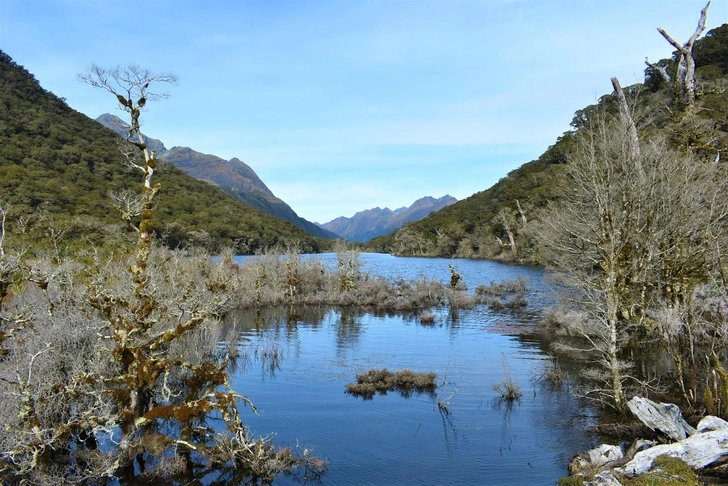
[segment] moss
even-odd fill
[[[698,477],[692,469],[680,459],[667,456],[661,456],[654,460],[651,470],[647,473],[641,476],[630,479],[625,478],[622,481],[623,486],[698,486]]]
[[[560,478],[558,484],[560,486],[583,486],[585,482],[588,478],[581,476],[569,476]]]

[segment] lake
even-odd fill
[[[554,303],[553,290],[542,269],[475,260],[424,258],[405,258],[365,253],[360,256],[363,272],[393,278],[417,279],[424,275],[449,283],[449,263],[459,270],[471,293],[479,285],[522,277],[529,281],[528,306],[519,310],[492,311],[484,306],[451,314],[450,309],[434,309],[435,324],[421,324],[417,316],[408,314],[378,314],[346,309],[283,309],[261,312],[241,312],[235,316],[235,325],[241,332],[237,341],[245,362],[230,379],[234,389],[252,400],[260,413],[243,410],[243,420],[256,435],[275,433],[275,445],[298,447],[331,462],[321,482],[326,484],[468,484],[551,485],[567,473],[568,460],[577,452],[595,446],[595,438],[586,431],[597,422],[597,411],[570,395],[568,382],[562,390],[551,390],[534,379],[548,359],[541,341],[520,332],[536,323],[543,308]],[[344,393],[347,383],[370,368],[409,369],[420,372],[435,371],[442,386],[434,393],[403,396],[395,391],[366,400]],[[520,387],[524,396],[511,404],[501,401],[493,386],[508,373]],[[335,254],[309,256],[335,267]],[[274,484],[293,484],[301,478],[281,477]],[[437,404],[447,403],[447,414]]]

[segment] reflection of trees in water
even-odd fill
[[[229,363],[228,368],[230,373],[241,374],[247,373],[253,369],[254,365],[260,366],[262,377],[275,377],[276,371],[280,369],[285,354],[283,350],[276,340],[262,339],[257,337],[253,339],[242,337],[227,340],[221,344]]]
[[[341,358],[341,353],[347,349],[357,347],[362,333],[361,316],[362,312],[354,309],[348,309],[344,308],[340,312],[338,320],[335,324],[336,328],[336,343],[337,355]]]
[[[438,407],[443,427],[444,443],[448,454],[452,454],[457,448],[458,436],[458,431],[454,424],[452,415],[448,410]]]
[[[499,453],[501,457],[507,452],[511,451],[516,435],[512,433],[511,422],[514,412],[520,409],[520,399],[512,400],[505,399],[502,397],[495,397],[492,402],[492,410],[495,412],[500,414],[502,419],[500,432],[501,440],[501,444],[499,447]]]

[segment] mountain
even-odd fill
[[[126,138],[130,127],[130,125],[118,117],[109,113],[103,114],[96,118],[97,121],[106,127],[111,129],[122,137]],[[160,140],[145,136],[145,142],[150,150],[156,151],[159,158],[168,150]],[[134,141],[138,141],[136,135],[132,139]]]
[[[69,245],[90,241],[102,247],[112,235],[124,235],[127,231],[109,193],[126,189],[137,192],[141,184],[141,176],[124,165],[117,147],[118,135],[92,119],[70,108],[64,100],[43,89],[33,75],[0,50],[0,199],[10,205],[6,226],[6,244],[18,244],[35,230],[38,236],[30,246],[36,249],[41,243],[48,244],[46,233],[52,225]],[[307,251],[319,251],[323,243],[287,221],[265,214],[234,198],[217,187],[190,176],[163,160],[154,176],[161,188],[156,198],[155,227],[158,237],[171,247],[192,243],[205,246],[214,252],[227,246],[239,253],[253,253],[276,245],[296,242]]]
[[[174,147],[168,150],[161,141],[145,135],[148,146],[157,152],[159,158],[170,162],[183,171],[195,178],[213,183],[225,192],[258,210],[288,221],[312,235],[323,238],[336,239],[338,236],[300,217],[283,201],[275,196],[257,175],[253,169],[242,161],[236,158],[227,161],[217,156],[201,153],[187,147]],[[107,113],[100,116],[95,120],[122,136],[126,136],[129,125],[118,117]]]
[[[427,196],[416,201],[408,208],[403,207],[393,211],[388,208],[381,209],[380,207],[359,212],[350,218],[340,217],[319,226],[344,237],[349,241],[360,242],[368,242],[373,238],[391,233],[402,227],[405,223],[422,219],[431,213],[457,202],[454,197],[447,195],[437,199]]]
[[[538,224],[540,216],[550,204],[558,200],[565,180],[565,167],[575,150],[577,135],[591,117],[598,113],[620,113],[616,92],[601,97],[596,104],[577,110],[571,124],[573,129],[566,132],[541,156],[511,172],[490,188],[455,203],[418,221],[407,223],[395,233],[376,238],[367,244],[368,251],[390,252],[397,255],[450,256],[511,260],[515,258],[510,245],[509,229],[518,249],[518,261],[539,262]],[[663,69],[674,79],[679,66],[677,50],[671,59],[664,59],[646,69],[644,82],[623,89],[636,103],[634,110],[644,122],[641,131],[648,136],[658,133],[666,138],[671,148],[685,151],[713,159],[725,159],[728,148],[728,46],[728,24],[723,24],[696,41],[693,52],[697,68],[697,111],[684,114],[675,99],[675,91],[658,69]]]

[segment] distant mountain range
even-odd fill
[[[290,206],[275,196],[257,175],[253,169],[242,161],[236,158],[225,160],[219,157],[198,152],[188,147],[174,147],[168,150],[160,140],[152,138],[145,134],[147,146],[156,151],[159,158],[168,161],[192,177],[212,183],[233,197],[264,213],[289,221],[313,236],[332,239],[340,238],[337,234],[299,217]],[[127,136],[129,125],[118,117],[108,113],[100,116],[95,120],[123,136]]]
[[[457,199],[448,194],[438,199],[427,196],[416,201],[409,207],[403,207],[395,210],[376,208],[359,212],[350,218],[344,217],[337,218],[327,223],[318,225],[322,228],[339,235],[350,241],[361,242],[367,242],[376,237],[386,235],[396,231],[408,222],[417,221],[436,211],[455,203]]]

